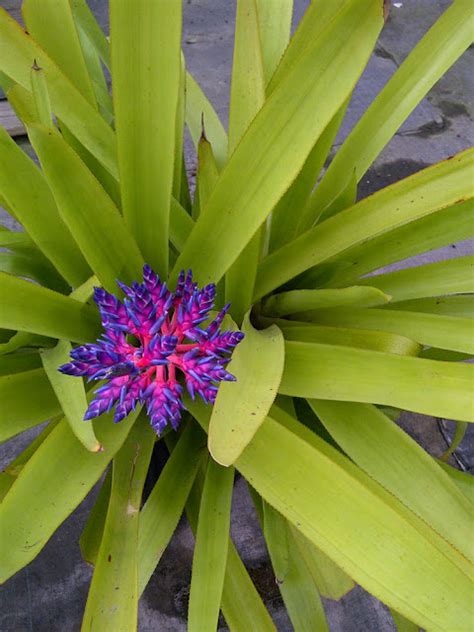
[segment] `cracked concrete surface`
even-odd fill
[[[72,632],[79,629],[92,571],[81,559],[78,538],[96,494],[96,488],[57,531],[37,558],[4,586],[0,594],[0,628],[6,632]],[[364,197],[377,189],[473,145],[474,74],[472,70],[474,52],[471,47],[438,83],[412,114],[377,159],[359,185],[359,196]],[[213,102],[223,120],[227,122],[230,67],[232,58],[234,3],[217,0],[185,0],[183,45],[189,67]],[[450,4],[449,0],[407,0],[392,7],[391,15],[352,100],[337,141],[341,143],[362,113],[427,29]],[[184,632],[192,556],[192,534],[183,520],[141,599],[139,613],[140,632],[157,630]],[[232,518],[232,535],[246,565],[265,601],[279,631],[286,632],[292,629],[282,604],[243,478],[238,478],[235,489]],[[338,602],[323,600],[333,632],[387,632],[395,629],[387,608],[359,587]],[[437,419],[405,413],[400,424],[432,454],[440,455],[446,445]],[[462,242],[399,264],[393,267],[412,265],[472,252],[472,242]],[[2,466],[31,441],[39,429],[33,429],[2,446],[0,456]],[[466,468],[473,469],[474,434],[471,429],[459,452]],[[107,28],[107,0],[91,0],[89,4]],[[20,0],[0,0],[0,4],[18,18]],[[309,0],[295,0],[294,24],[298,24]],[[21,144],[28,150],[27,144],[20,139]]]

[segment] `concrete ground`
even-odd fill
[[[0,595],[0,629],[6,632],[72,632],[79,629],[92,571],[81,559],[77,541],[97,491],[96,489],[58,530],[38,557],[4,586]],[[474,92],[473,53],[472,46],[436,86],[410,117],[380,155],[359,186],[360,197],[474,144]],[[223,121],[227,119],[235,3],[218,0],[185,0],[183,44],[188,66],[213,102]],[[341,142],[365,109],[423,34],[449,4],[448,0],[407,0],[393,3],[391,15],[353,98],[337,142]],[[192,534],[183,521],[162,559],[140,603],[139,628],[141,632],[163,631],[184,632],[192,555]],[[292,629],[285,613],[243,480],[236,482],[232,520],[232,536],[253,579],[267,604],[279,631],[286,632]],[[387,608],[357,587],[339,602],[323,601],[333,632],[387,632],[395,629]],[[445,438],[452,430],[449,423],[420,415],[404,414],[400,424],[431,453],[439,456],[447,446]],[[403,266],[472,253],[472,243],[462,242],[403,263]],[[0,460],[5,464],[32,439],[33,430],[11,441],[1,448]],[[469,470],[473,469],[474,439],[471,431],[458,452],[458,464]],[[107,28],[107,0],[88,0],[103,25]],[[0,0],[0,4],[18,18],[20,0]],[[295,0],[295,25],[301,18],[309,0]]]

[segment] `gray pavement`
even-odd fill
[[[97,491],[95,489],[58,530],[38,557],[4,586],[0,594],[0,629],[5,632],[72,632],[79,629],[92,571],[81,559],[77,541]],[[361,197],[465,148],[473,144],[474,89],[473,52],[471,47],[422,102],[383,151],[360,184],[358,193]],[[235,2],[219,0],[185,0],[183,45],[188,66],[210,98],[224,121],[227,117]],[[392,7],[391,15],[353,98],[336,143],[341,143],[361,114],[422,35],[449,4],[448,0],[407,0]],[[141,632],[163,631],[184,632],[192,556],[192,535],[183,520],[140,602],[139,627]],[[239,478],[235,488],[232,521],[232,536],[252,577],[270,610],[279,631],[286,632],[292,629],[282,605],[263,541],[243,480]],[[387,632],[395,629],[387,609],[359,587],[338,602],[323,600],[333,632]],[[439,456],[447,445],[437,419],[404,413],[400,424],[432,454]],[[402,263],[403,267],[472,252],[472,243],[465,241]],[[1,447],[0,464],[6,464],[36,433],[32,430]],[[464,468],[473,469],[474,434],[471,430],[460,452]],[[90,0],[89,4],[107,28],[107,0]],[[18,18],[20,0],[0,0],[0,4]],[[309,0],[295,0],[295,25],[301,18]],[[194,158],[188,148],[188,167],[192,171]]]

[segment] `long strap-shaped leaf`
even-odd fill
[[[86,523],[80,537],[79,542],[82,558],[91,565],[95,565],[101,542],[107,513],[110,496],[112,476],[112,469],[110,468],[106,474],[93,507],[89,513]]]
[[[390,295],[393,302],[405,300],[453,294],[474,293],[474,256],[467,256],[457,258],[371,277],[367,279],[361,280],[361,284],[373,286]]]
[[[319,212],[323,210],[340,192],[345,182],[346,174],[356,172],[357,181],[361,179],[367,169],[400,126],[431,88],[472,42],[473,22],[473,9],[470,0],[455,0],[414,49],[387,84],[352,131],[336,155],[313,197],[312,210],[307,217],[307,222],[303,229],[309,228]]]
[[[90,273],[90,269],[58,212],[54,199],[43,176],[35,164],[16,144],[3,128],[0,128],[0,153],[2,165],[0,172],[0,191],[7,200],[17,220],[22,223],[28,234],[41,251],[72,286],[82,283]]]
[[[223,126],[217,114],[201,88],[189,71],[186,71],[186,123],[195,147],[197,148],[201,136],[203,119],[206,132],[206,136],[211,144],[219,170],[223,167],[227,159],[228,147],[227,135]]]
[[[307,319],[319,324],[388,332],[408,337],[417,342],[424,345],[461,352],[474,353],[473,328],[474,324],[472,319],[411,311],[385,309],[358,309],[354,308],[350,310],[321,310],[299,314],[298,318],[302,320]]]
[[[138,579],[139,595],[141,595],[167,546],[180,518],[203,456],[203,448],[205,444],[205,440],[198,426],[194,422],[188,424],[178,442],[142,510],[140,518],[138,561]]]
[[[81,630],[85,632],[91,632],[98,629],[114,631],[123,630],[132,631],[137,629],[138,600],[138,573],[137,568],[138,546],[138,534],[141,496],[156,435],[143,414],[135,424],[122,447],[115,456],[112,468],[112,485],[103,535],[89,592]]]
[[[35,0],[24,0],[22,7],[22,15],[28,32],[89,102],[96,108],[94,91],[84,58],[78,34],[74,23],[72,10],[69,0],[43,0],[40,4]]]
[[[147,262],[161,275],[166,276],[168,269],[168,248],[169,216],[174,168],[175,126],[181,66],[181,0],[170,2],[166,0],[112,0],[110,4],[111,34],[111,54],[113,73],[113,95],[122,200],[124,216]]]
[[[37,153],[61,215],[81,249],[90,266],[104,287],[110,291],[115,291],[117,279],[130,283],[140,277],[143,260],[136,243],[130,234],[117,208],[101,186],[77,155],[68,145],[59,133],[43,126],[35,125],[29,128],[30,139]]]
[[[92,307],[74,299],[16,277],[0,272],[0,294],[9,299],[0,301],[0,327],[4,328],[30,332],[55,338],[62,338],[78,342],[86,342],[96,337],[99,331],[97,311]]]
[[[59,416],[46,425],[39,435],[13,460],[10,462],[0,474],[0,503],[21,472],[23,468],[39,447],[56,426],[60,419]]]
[[[265,83],[268,84],[289,42],[293,9],[293,0],[256,0],[256,4],[258,19],[258,25],[263,64]]]
[[[265,81],[256,0],[238,0],[236,18],[232,77],[229,112],[229,154],[230,156],[265,101]],[[260,255],[262,234],[259,230],[247,245],[227,272],[225,284],[226,301],[231,303],[231,312],[235,320],[240,323],[251,305],[256,274]]]
[[[7,75],[26,89],[30,89],[30,71],[33,60],[44,70],[53,111],[83,144],[114,176],[118,178],[115,138],[114,132],[94,107],[88,102],[35,41],[23,31],[4,9],[0,9],[0,69]]]
[[[471,536],[473,513],[472,506],[432,458],[422,448],[391,420],[373,406],[352,403],[309,400],[310,405],[339,445],[354,462],[403,502],[470,560],[474,561],[474,550]]]
[[[212,413],[209,434],[209,450],[217,462],[228,466],[235,461],[263,422],[276,396],[283,372],[284,360],[284,339],[276,324],[259,332],[253,327],[247,315],[242,328],[245,338],[234,351],[229,369],[237,379],[236,383],[221,384]]]
[[[122,445],[136,418],[136,413],[132,413],[129,417],[118,425],[113,423],[111,416],[105,415],[94,423],[96,436],[105,449],[101,452],[95,453],[88,452],[77,439],[64,419],[45,440],[25,466],[3,501],[1,509],[2,540],[4,547],[4,552],[0,566],[0,577],[3,582],[34,559],[54,532],[84,498],[99,478],[116,452]]]
[[[392,334],[387,332],[316,325],[299,321],[277,319],[276,323],[283,333],[285,340],[347,346],[395,354],[417,356],[421,349],[421,345],[402,335]]]
[[[328,557],[310,541],[299,531],[290,524],[291,533],[300,552],[307,565],[312,578],[322,596],[335,600],[339,600],[351,590],[354,586],[354,581]]]
[[[351,0],[328,26],[321,38],[308,46],[288,75],[280,82],[254,120],[222,172],[204,213],[198,221],[171,275],[176,278],[179,270],[191,266],[200,282],[209,280],[218,281],[238,256],[299,172],[316,140],[347,96],[363,69],[383,21],[378,0]],[[313,115],[317,103],[318,117]],[[282,98],[286,107],[280,107]],[[321,102],[321,94],[325,94],[325,99]]]
[[[70,0],[71,5],[75,21],[84,32],[86,32],[96,51],[105,66],[110,69],[110,53],[108,40],[95,18],[86,1],[87,0]]]
[[[36,425],[61,412],[61,408],[56,396],[43,369],[40,368],[0,377],[0,411],[2,421],[0,427],[0,441],[4,441],[27,429]]]
[[[69,376],[60,373],[57,368],[69,361],[72,346],[70,342],[65,340],[60,340],[54,348],[41,350],[41,357],[45,371],[61,406],[63,412],[75,435],[88,451],[97,452],[102,447],[95,436],[92,424],[84,421],[83,417],[88,405],[83,381],[74,379]]]
[[[367,282],[367,287],[359,286],[337,289],[305,290],[296,290],[285,292],[271,296],[264,304],[264,313],[277,317],[304,311],[344,306],[367,307],[385,304],[392,298],[389,292],[382,291],[377,287],[371,287]]]
[[[467,574],[466,561],[428,526],[351,462],[302,425],[290,418],[285,426],[268,417],[237,462],[236,467],[266,500],[313,542],[332,558],[368,591],[421,626],[436,631],[468,629],[472,615],[471,582]],[[188,403],[192,412],[206,428],[210,416],[203,405]],[[450,604],[448,609],[444,605],[447,598]]]
[[[272,563],[277,583],[294,629],[300,632],[311,632],[316,631],[329,632],[329,630],[320,596],[306,563],[301,554],[287,520],[267,503],[263,502],[263,507],[265,539]]]
[[[285,342],[285,367],[279,392],[290,396],[383,404],[403,409],[465,421],[474,421],[474,414],[472,394],[472,380],[474,376],[474,367],[467,364],[447,363],[346,347],[296,342]]]
[[[441,296],[409,300],[397,302],[390,305],[390,309],[399,309],[403,311],[410,311],[428,313],[440,315],[474,318],[474,293],[467,295],[463,295]]]
[[[343,252],[340,257],[344,264],[345,268],[337,270],[337,256],[334,266],[334,272],[328,284],[330,286],[341,286],[353,283],[355,279],[384,266],[409,257],[471,237],[474,233],[472,218],[474,207],[474,200],[470,199],[463,203],[459,203],[385,233],[369,241]]]
[[[200,505],[193,562],[189,602],[188,625],[189,632],[197,632],[216,629],[218,620],[225,575],[229,544],[230,513],[234,478],[234,469],[221,467],[210,458],[207,467],[202,496]]]
[[[365,199],[309,230],[293,241],[270,255],[260,263],[254,298],[258,299],[292,278],[315,265],[391,230],[472,197],[471,174],[474,163],[474,150],[470,149],[386,188]]]
[[[246,632],[250,629],[255,628],[264,632],[275,632],[275,627],[268,612],[247,571],[232,540],[229,535],[228,550],[221,604],[223,614],[230,629],[237,632]],[[196,535],[201,500],[204,482],[204,475],[202,465],[189,495],[186,505],[186,514],[192,530]]]

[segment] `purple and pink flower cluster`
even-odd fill
[[[229,305],[225,306],[207,326],[202,325],[209,319],[217,288],[212,284],[200,289],[193,281],[191,272],[180,274],[175,292],[171,292],[150,267],[145,264],[143,274],[143,283],[134,282],[130,287],[118,282],[125,296],[123,301],[101,288],[95,288],[94,299],[100,310],[104,333],[95,343],[79,346],[71,352],[72,362],[61,366],[59,370],[67,375],[86,376],[89,380],[106,380],[105,384],[95,391],[95,396],[86,412],[84,419],[91,419],[111,410],[115,404],[114,422],[120,422],[139,404],[146,405],[152,426],[159,435],[169,422],[175,430],[178,426],[184,406],[182,401],[183,381],[192,399],[197,393],[207,403],[215,402],[219,382],[236,380],[226,369],[233,350],[245,335],[238,331],[221,331],[220,327]],[[178,381],[180,374],[184,380]]]

